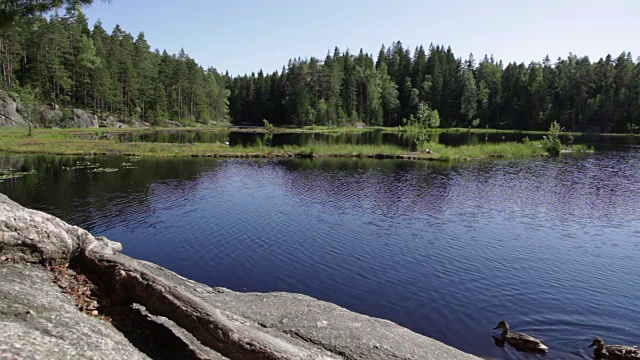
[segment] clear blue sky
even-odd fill
[[[497,60],[522,62],[539,61],[547,54],[554,60],[569,54],[586,55],[595,61],[609,53],[617,57],[623,50],[631,51],[634,58],[640,55],[640,0],[385,0],[181,0],[113,0],[108,5],[98,1],[86,10],[91,28],[99,18],[109,34],[116,24],[135,36],[142,30],[152,48],[166,49],[169,53],[176,53],[182,48],[201,65],[236,74],[256,72],[261,68],[269,72],[280,69],[293,57],[325,57],[327,50],[337,47],[357,52],[361,48],[376,55],[382,44],[388,45],[397,40],[414,49],[416,45],[442,44],[451,46],[456,56],[466,58],[471,51],[478,60],[485,54],[494,54]]]

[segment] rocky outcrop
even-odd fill
[[[171,120],[167,120],[166,123],[167,126],[172,127],[185,127],[187,126],[179,122]]]
[[[171,349],[172,357],[233,359],[477,359],[472,356],[387,321],[354,313],[336,305],[320,301],[304,295],[284,293],[239,293],[220,288],[213,288],[191,281],[157,265],[118,254],[119,245],[104,238],[96,238],[87,232],[46,214],[24,208],[0,194],[0,258],[6,265],[0,269],[0,320],[8,324],[13,336],[0,338],[0,351],[13,347],[15,357],[30,357],[28,351],[43,352],[60,348],[60,357],[68,358],[83,352],[98,336],[105,341],[85,357],[137,358],[136,349],[155,358],[151,350],[159,347],[148,342],[160,342],[163,348]],[[69,261],[75,272],[87,277],[95,285],[100,315],[112,319],[112,324],[94,324],[102,321],[67,307],[49,304],[69,302],[51,282],[48,270],[37,267],[36,263],[62,264]],[[28,288],[41,289],[47,294],[39,303],[28,303],[29,298],[38,298],[27,292]],[[58,326],[64,326],[80,340],[74,341],[61,330],[52,330]],[[96,335],[83,335],[88,326],[96,326]],[[32,334],[50,334],[53,338],[32,338]],[[117,328],[119,333],[113,333],[110,326]],[[65,324],[55,323],[64,318]],[[124,344],[123,337],[131,344]]]
[[[38,108],[39,120],[42,127],[49,128],[97,128],[99,125],[98,117],[86,111],[79,109],[72,109],[71,112],[66,114],[60,110],[57,106],[47,105],[40,105]]]
[[[129,126],[118,121],[112,116],[108,116],[101,119],[100,118],[99,127],[116,128],[128,128]]]
[[[150,125],[148,122],[145,121],[133,120],[131,121],[132,127],[146,128],[151,126]]]
[[[135,120],[130,120],[129,125],[122,122],[118,120],[112,116],[107,116],[100,119],[100,124],[99,122],[100,127],[117,128],[127,128],[131,127],[138,128],[143,128],[150,127],[150,124],[147,122]]]
[[[98,240],[85,230],[75,226],[70,225],[56,217],[37,211],[24,208],[9,199],[4,195],[0,195],[0,260],[9,261],[13,263],[37,263],[47,265],[59,263],[67,263],[82,250],[100,249],[107,252],[114,253],[121,250],[121,245],[116,242],[112,242],[102,238]]]
[[[77,109],[72,109],[72,117],[68,123],[66,127],[77,128],[95,128],[99,127],[98,117],[83,110]]]
[[[61,128],[65,127],[64,122],[65,117],[63,113],[57,106],[43,105],[39,105],[37,108],[38,112],[39,120],[40,125],[45,128]]]
[[[25,121],[19,113],[18,114],[16,100],[6,92],[0,89],[0,126],[22,126],[27,125]]]

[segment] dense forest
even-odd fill
[[[556,120],[566,129],[612,132],[637,131],[640,124],[640,61],[634,62],[630,53],[623,53],[615,58],[609,55],[593,64],[588,57],[569,56],[554,63],[547,57],[541,63],[533,62],[528,65],[515,63],[504,64],[486,55],[478,64],[471,54],[464,60],[455,56],[451,48],[431,45],[427,50],[421,45],[412,52],[399,41],[387,48],[383,46],[375,58],[361,50],[357,55],[336,49],[322,61],[316,58],[291,60],[281,72],[252,74],[231,79],[230,109],[232,118],[238,123],[259,124],[263,118],[276,124],[311,125],[338,125],[360,123],[367,125],[399,126],[424,119],[424,109],[435,109],[440,117],[439,127],[460,127],[477,126],[495,128],[539,130],[548,129],[551,122]]]
[[[228,121],[228,93],[225,77],[212,68],[205,70],[183,51],[173,55],[157,50],[151,51],[143,32],[134,37],[117,26],[108,34],[99,21],[89,30],[87,19],[78,7],[70,7],[63,16],[55,13],[48,18],[38,15],[16,18],[12,25],[0,27],[0,60],[2,64],[2,82],[0,87],[18,92],[23,100],[31,98],[39,102],[56,104],[61,107],[79,107],[93,111],[98,114],[113,115],[125,120],[142,120],[154,125],[162,124],[164,120],[174,120],[189,124]]]
[[[376,56],[361,51],[357,54],[336,49],[323,59],[293,59],[280,71],[237,76],[221,74],[214,68],[203,69],[182,50],[177,56],[151,49],[142,32],[135,37],[116,26],[109,35],[99,21],[90,29],[86,18],[78,6],[70,6],[63,16],[56,12],[46,17],[34,10],[32,14],[11,18],[11,26],[0,26],[1,87],[19,93],[23,99],[56,104],[62,107],[81,107],[102,115],[113,115],[125,120],[141,120],[161,126],[167,119],[189,124],[210,124],[230,121],[239,125],[262,125],[264,120],[276,125],[346,125],[399,126],[418,123],[434,127],[482,127],[530,130],[544,130],[556,119],[565,129],[610,132],[638,132],[640,124],[640,62],[625,52],[616,57],[609,55],[593,63],[589,58],[573,55],[552,62],[548,57],[541,62],[505,64],[486,55],[478,63],[471,54],[464,59],[455,55],[450,47],[432,45],[427,48],[419,45],[413,52],[399,41],[381,49]]]

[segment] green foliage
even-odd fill
[[[616,58],[609,56],[593,64],[588,58],[572,55],[553,64],[547,57],[540,62],[506,64],[487,56],[477,63],[471,54],[466,61],[461,61],[449,47],[435,45],[426,50],[420,46],[412,53],[398,41],[389,46],[381,48],[375,59],[373,55],[361,52],[356,55],[337,48],[322,61],[318,59],[292,59],[280,72],[234,77],[229,79],[231,116],[236,124],[253,123],[258,125],[261,118],[277,119],[277,125],[324,125],[337,126],[360,121],[369,126],[418,126],[422,103],[438,113],[439,125],[432,124],[428,127],[474,127],[481,123],[490,128],[543,131],[553,119],[568,129],[610,132],[624,132],[635,131],[626,124],[640,124],[640,64],[632,59],[629,53],[624,53]]]
[[[266,119],[263,119],[263,122],[265,129],[269,130],[269,131],[273,129],[273,125]]]
[[[416,145],[417,151],[427,151],[430,147],[430,136],[426,133],[424,128],[422,128],[416,137],[414,141]]]
[[[238,76],[220,73],[214,68],[203,69],[183,50],[176,54],[152,50],[143,33],[133,36],[116,25],[109,34],[98,21],[91,30],[79,5],[91,4],[92,0],[67,0],[43,1],[21,0],[0,4],[0,58],[2,66],[0,89],[26,89],[36,102],[57,104],[63,108],[81,107],[100,115],[109,114],[128,121],[144,121],[156,126],[171,120],[193,125],[230,123],[261,125],[261,119],[271,119],[275,125],[307,125],[340,126],[363,123],[367,126],[452,127],[476,127],[481,123],[495,129],[544,130],[553,119],[569,130],[640,133],[640,64],[625,51],[615,58],[609,55],[595,62],[573,54],[552,64],[549,58],[528,64],[503,62],[487,56],[477,63],[471,54],[465,61],[456,56],[451,48],[442,45],[418,46],[413,52],[399,41],[382,47],[376,56],[361,51],[356,54],[336,48],[324,58],[292,59],[279,71]],[[62,16],[51,9],[66,8]]]
[[[303,156],[386,157],[408,156],[433,160],[450,161],[462,161],[494,157],[524,157],[544,154],[545,150],[538,142],[532,141],[521,143],[492,143],[451,147],[426,140],[422,144],[427,144],[430,151],[419,154],[408,154],[406,150],[397,146],[389,145],[320,144],[315,142],[307,146],[285,146],[281,149],[268,146],[269,136],[264,137],[266,141],[247,147],[231,147],[222,144],[208,143],[198,143],[187,146],[178,146],[168,143],[122,142],[104,139],[90,140],[83,139],[79,134],[92,135],[96,132],[93,128],[81,131],[61,129],[41,129],[31,138],[24,137],[23,129],[8,129],[0,130],[0,151],[23,153],[42,153],[75,155],[98,154],[127,154],[129,162],[140,160],[139,156],[181,157],[188,156],[223,156],[227,157],[266,156],[285,156],[292,153]],[[76,164],[86,168],[99,168],[86,162]],[[574,150],[584,151],[589,149],[579,146],[573,146]],[[117,132],[138,130],[132,129],[128,130],[118,129]]]
[[[478,97],[476,83],[472,71],[469,69],[463,69],[462,72],[461,87],[462,85],[461,108],[461,113],[466,121],[467,122],[476,114]]]
[[[34,16],[59,8],[63,6],[73,9],[93,3],[93,0],[20,0],[6,0],[0,7],[0,24],[5,25],[11,24],[15,21]]]
[[[52,103],[64,108],[83,108],[102,115],[108,114],[124,121],[144,121],[156,126],[171,118],[189,124],[229,123],[229,91],[227,87],[227,78],[212,68],[203,69],[183,51],[176,55],[151,50],[142,32],[135,38],[117,25],[109,35],[98,21],[90,31],[86,18],[76,3],[92,3],[87,0],[69,1],[26,1],[11,2],[7,7],[18,15],[10,28],[0,28],[0,44],[4,45],[0,53],[3,69],[0,87],[12,90],[29,89],[24,101],[30,101],[29,94],[35,99],[34,103]],[[54,12],[49,18],[31,10],[37,3],[45,7],[69,5],[64,16]]]
[[[549,134],[543,138],[541,144],[545,151],[551,155],[555,156],[559,155],[562,149],[562,144],[560,138],[560,136],[563,130],[557,121],[551,123],[549,130]]]
[[[417,117],[418,121],[418,125],[423,128],[436,128],[440,126],[440,118],[439,114],[437,110],[432,110],[427,103],[422,102],[419,105]]]

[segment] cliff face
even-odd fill
[[[147,358],[275,359],[473,359],[477,358],[389,322],[351,312],[341,307],[302,295],[286,293],[239,293],[221,288],[213,288],[191,281],[157,265],[120,254],[120,244],[98,237],[49,215],[23,207],[0,194],[0,326],[5,334],[0,337],[0,353],[20,358]]]
[[[26,124],[24,120],[17,110],[17,104],[15,100],[6,92],[0,89],[0,126],[23,126]]]

